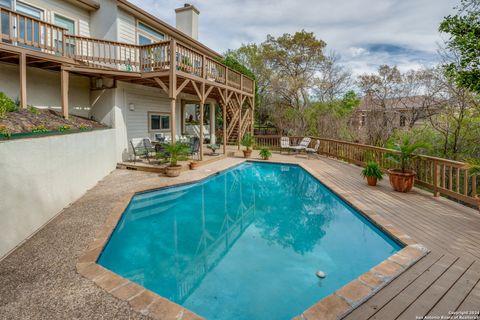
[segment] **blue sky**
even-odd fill
[[[242,43],[261,42],[265,40],[267,34],[278,36],[286,32],[291,33],[303,29],[314,32],[317,37],[327,42],[327,51],[333,50],[340,55],[342,62],[356,74],[373,71],[381,64],[395,64],[403,70],[419,68],[423,65],[431,65],[438,62],[437,50],[442,38],[438,31],[438,26],[444,16],[454,12],[453,8],[460,0],[319,0],[315,1],[299,0],[194,0],[188,2],[195,5],[200,11],[200,18],[199,40],[216,51],[221,52],[239,47]],[[183,6],[186,1],[170,0],[130,0],[170,24],[175,25],[175,8]]]

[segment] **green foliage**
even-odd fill
[[[169,144],[165,144],[164,149],[165,151],[156,155],[157,159],[163,159],[167,162],[170,162],[170,166],[176,166],[179,161],[185,161],[189,159],[190,147],[188,144],[178,142],[178,143]]]
[[[15,103],[15,101],[8,97],[5,93],[1,92],[0,93],[0,119],[1,119],[5,118],[8,112],[13,112],[18,111],[18,104]]]
[[[56,130],[60,132],[64,132],[70,130],[71,128],[71,126],[69,125],[62,125],[58,127],[57,128]]]
[[[477,0],[462,0],[461,5],[456,14],[445,17],[439,27],[439,31],[449,34],[449,38],[446,42],[447,48],[457,60],[444,65],[446,75],[453,80],[460,86],[476,92],[480,94],[480,2]]]
[[[266,160],[267,159],[272,156],[272,155],[271,151],[267,148],[262,148],[259,153],[259,154],[262,158]]]
[[[82,130],[87,130],[92,129],[92,127],[88,125],[82,123],[81,125],[80,123],[79,129]]]
[[[27,111],[31,113],[31,114],[35,114],[36,115],[40,113],[40,110],[36,108],[33,106],[29,105],[27,108]]]
[[[253,145],[253,137],[250,133],[246,133],[243,137],[241,141],[241,145],[245,147],[248,151]]]
[[[467,164],[469,169],[469,175],[471,176],[480,175],[480,158],[473,158],[467,160]]]
[[[362,174],[364,178],[367,177],[375,177],[379,180],[382,180],[383,178],[383,172],[382,172],[378,163],[374,161],[368,161],[364,169],[362,170]]]
[[[390,140],[387,144],[387,148],[397,151],[397,153],[391,153],[387,155],[388,159],[397,163],[401,165],[400,166],[402,173],[405,173],[408,168],[409,162],[417,156],[416,151],[421,148],[425,149],[429,149],[429,144],[421,141],[413,141],[409,135],[405,133],[405,135],[397,140]]]
[[[0,126],[0,137],[7,138],[8,140],[11,136],[11,132],[8,128],[4,126]]]
[[[34,126],[31,130],[32,133],[43,133],[51,131],[45,127],[47,126],[43,125],[37,125],[39,126]]]

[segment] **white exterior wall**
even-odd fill
[[[88,132],[0,142],[0,176],[2,180],[2,191],[0,195],[1,208],[0,215],[0,257],[5,255],[50,220],[64,208],[81,197],[84,193],[115,168],[116,162],[113,145],[115,144],[115,132],[111,129]]]
[[[137,44],[136,29],[136,21],[135,17],[130,14],[122,9],[118,9],[118,21],[117,19],[118,27],[118,41],[128,43]]]
[[[27,67],[27,103],[34,106],[39,107],[51,108],[59,111],[61,107],[60,76],[59,72]],[[90,85],[89,78],[71,74],[69,84],[69,113],[87,117],[88,116],[90,107]],[[19,66],[5,63],[0,63],[0,90],[14,100],[18,98],[20,89],[19,80]]]
[[[58,0],[28,0],[24,2],[43,10],[44,10],[44,20],[51,23],[54,23],[54,15],[57,14],[73,20],[75,21],[76,33],[77,35],[86,36],[90,36],[90,13],[86,10],[66,1]]]
[[[91,36],[95,38],[104,39],[114,41],[118,41],[118,33],[117,31],[118,27],[117,23],[118,9],[116,0],[100,0],[100,9],[96,10],[91,13],[90,21],[91,25]]]

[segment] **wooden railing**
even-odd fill
[[[66,29],[44,21],[3,8],[0,8],[0,42],[19,46],[52,54],[59,55],[63,54],[64,47],[63,45]]]
[[[67,57],[95,67],[102,67],[125,71],[140,72],[151,72],[162,71],[170,69],[172,55],[176,57],[176,70],[190,74],[214,82],[220,83],[250,94],[254,93],[254,81],[247,77],[229,68],[212,58],[204,55],[196,50],[176,40],[173,49],[170,40],[147,45],[139,45],[66,34],[66,29],[55,25],[11,10],[0,8],[0,42],[23,47],[33,50]]]
[[[466,163],[424,155],[420,155],[411,161],[410,165],[416,172],[416,184],[431,190],[435,196],[444,195],[449,197],[471,205],[476,205],[475,195],[480,194],[480,185],[477,176],[470,174],[468,165]],[[388,149],[343,141],[315,137],[311,137],[310,147],[314,146],[317,140],[321,142],[318,150],[318,154],[336,158],[352,163],[363,166],[370,159],[375,159],[384,170],[392,168],[398,168],[398,164],[391,160],[387,155],[398,153],[397,151]],[[280,136],[255,136],[256,147],[261,147],[280,148]],[[290,143],[293,145],[299,144],[303,137],[290,137]]]

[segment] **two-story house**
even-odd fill
[[[149,13],[125,0],[0,0],[0,90],[12,97],[18,97],[22,108],[30,105],[61,110],[65,118],[72,114],[91,118],[115,128],[118,160],[129,158],[129,139],[147,137],[153,138],[155,133],[163,133],[175,142],[181,135],[196,133],[203,138],[208,133],[213,141],[221,142],[226,147],[227,142],[237,142],[244,133],[253,129],[254,81],[222,64],[221,55],[198,41],[199,9],[188,4],[176,10],[176,27],[171,26]],[[221,112],[223,120],[222,135],[215,138],[215,109]],[[192,131],[189,125],[196,125],[200,130]]]

